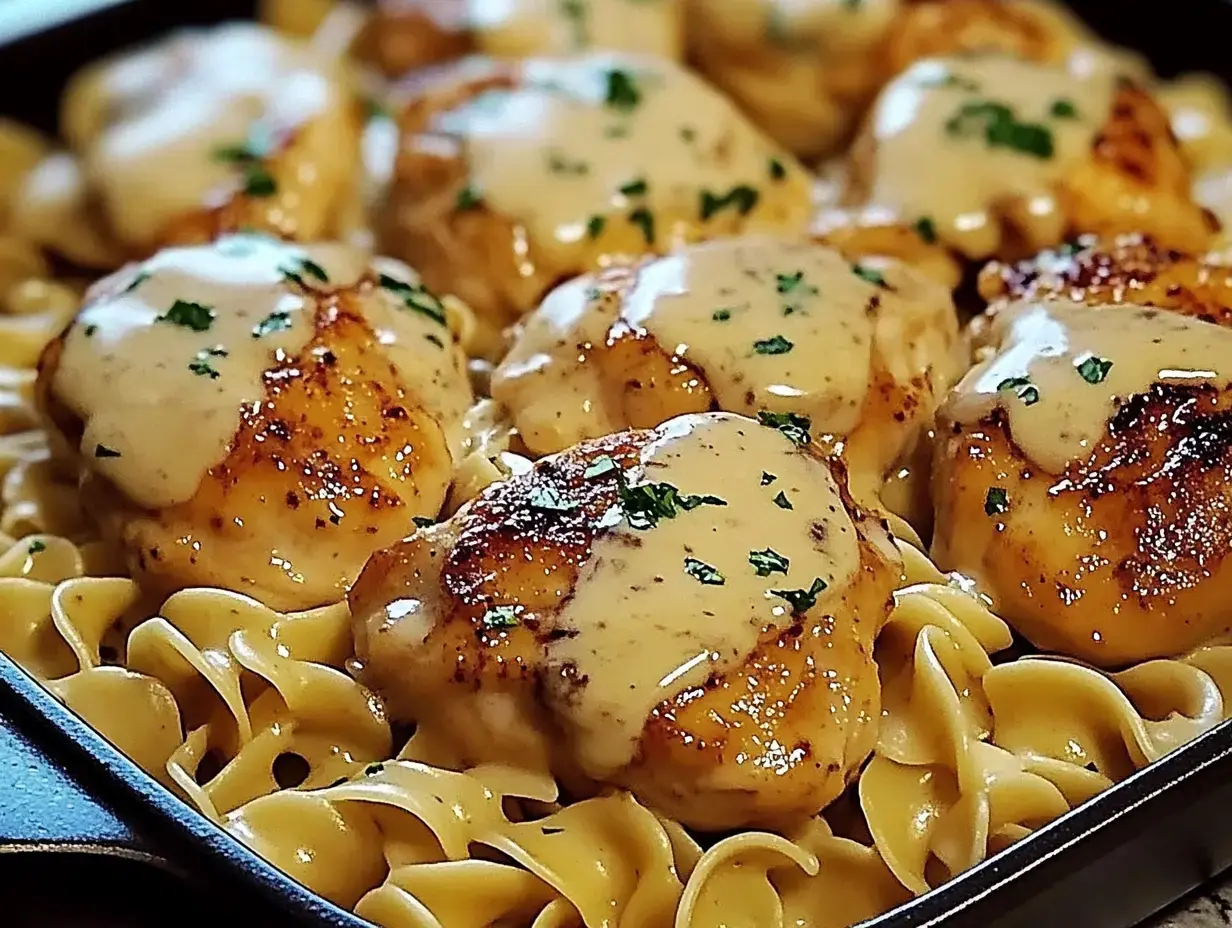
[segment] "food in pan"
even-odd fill
[[[740,10],[783,12],[794,33],[702,59],[706,36],[740,39],[723,4],[596,0],[578,4],[386,4],[365,24],[349,4],[263,5],[297,40],[247,24],[178,36],[89,69],[69,86],[60,149],[21,126],[0,128],[0,647],[177,796],[313,891],[387,928],[842,928],[891,909],[971,868],[1232,715],[1227,506],[1231,266],[1203,179],[1232,172],[1220,95],[1199,77],[1164,86],[1048,6],[996,2],[749,4]],[[695,59],[732,98],[617,25],[680,16]],[[836,223],[823,186],[792,151],[826,151],[861,122]],[[750,82],[787,67],[807,88],[768,114]],[[369,67],[382,54],[405,55],[392,84]],[[413,27],[415,16],[437,17],[456,44]],[[266,176],[282,197],[243,190]]]

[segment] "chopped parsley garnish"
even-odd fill
[[[633,197],[645,195],[648,189],[648,184],[644,178],[639,178],[623,185],[618,188],[619,192],[628,197]]]
[[[548,168],[551,173],[578,176],[583,176],[589,174],[589,166],[585,161],[577,160],[570,160],[560,153],[555,151],[548,154]]]
[[[810,295],[817,295],[817,288],[812,286],[804,286],[804,273],[801,269],[791,274],[776,274],[776,289],[779,294],[788,294],[798,292],[806,292]]]
[[[482,197],[472,185],[467,185],[460,189],[456,196],[455,207],[458,211],[464,211],[479,208],[482,204]]]
[[[149,271],[139,271],[121,293],[131,293],[152,276]]]
[[[246,164],[244,170],[244,193],[250,196],[263,198],[274,195],[277,191],[277,185],[272,175],[264,168],[257,164]]]
[[[734,207],[741,216],[747,215],[756,205],[759,199],[759,192],[754,188],[743,184],[732,187],[726,194],[718,195],[706,190],[701,191],[699,208],[700,218],[705,222],[717,213],[729,207]]]
[[[102,444],[96,444],[94,455],[95,458],[117,458],[121,456],[120,452]]]
[[[806,445],[812,440],[809,431],[811,424],[811,418],[793,413],[777,413],[764,410],[758,412],[758,422],[764,426],[777,429],[797,445]]]
[[[877,270],[858,263],[852,265],[852,270],[855,275],[872,284],[884,288],[887,286],[884,276]]]
[[[507,628],[519,625],[518,615],[522,608],[518,605],[495,605],[487,608],[482,618],[483,625],[488,628]]]
[[[241,164],[245,164],[258,161],[270,154],[274,145],[274,134],[264,125],[257,123],[252,126],[247,138],[243,143],[220,146],[213,151],[214,160]]]
[[[583,479],[591,479],[602,476],[615,470],[618,466],[613,458],[609,455],[604,454],[596,458],[583,470]]]
[[[189,371],[199,376],[207,376],[211,379],[217,379],[220,375],[219,371],[212,366],[209,358],[220,357],[225,357],[229,354],[226,349],[220,346],[204,349],[197,352],[194,360],[188,364]]]
[[[1012,377],[1002,380],[997,387],[998,392],[1012,389],[1018,398],[1027,406],[1033,405],[1039,401],[1040,395],[1037,387],[1026,377]]]
[[[606,223],[605,217],[601,215],[595,214],[590,217],[587,222],[586,229],[588,237],[592,239],[596,238],[602,233]]]
[[[696,131],[694,128],[687,126],[682,126],[679,130],[680,138],[687,143],[692,143],[696,138]]]
[[[47,547],[43,541],[39,540],[35,540],[28,545],[28,554],[33,555],[45,551]]]
[[[1005,147],[1041,159],[1052,158],[1054,151],[1052,131],[1045,125],[1018,121],[1012,108],[1004,104],[991,101],[971,101],[964,104],[946,123],[946,130],[949,134],[961,137],[982,134],[988,147]]]
[[[445,345],[442,339],[437,334],[429,333],[424,335],[424,339],[438,348],[444,349]]]
[[[979,85],[971,79],[955,74],[951,71],[947,71],[943,74],[926,76],[923,80],[917,82],[919,86],[930,88],[938,88],[953,87],[974,92],[979,90]]]
[[[763,471],[761,475],[760,486],[766,486],[777,480],[777,476],[768,472]]]
[[[618,490],[621,507],[631,527],[640,530],[652,529],[659,520],[675,518],[679,511],[689,511],[702,505],[727,506],[726,500],[710,495],[701,496],[692,494],[681,496],[677,488],[667,483],[648,483],[631,488],[624,480],[623,471],[618,476]]]
[[[985,515],[991,516],[1002,514],[1008,511],[1009,505],[1007,491],[1003,488],[994,486],[989,488],[986,495],[984,506]]]
[[[790,352],[795,347],[793,343],[781,335],[776,335],[768,339],[757,340],[753,344],[754,350],[757,354],[764,355],[778,355]]]
[[[712,314],[712,321],[724,322],[730,320],[732,314],[729,308],[716,309]]]
[[[629,221],[640,228],[647,245],[653,245],[655,240],[655,230],[653,214],[645,208],[640,208],[629,213]]]
[[[928,244],[932,244],[936,242],[938,238],[934,221],[931,217],[921,217],[915,222],[914,227],[921,240]]]
[[[1109,371],[1113,365],[1112,361],[1092,355],[1086,358],[1075,366],[1079,374],[1088,384],[1098,384],[1104,381]]]
[[[328,276],[322,267],[309,259],[300,259],[298,268],[279,268],[283,275],[284,279],[301,287],[306,287],[304,276],[309,275],[322,282],[328,283]]]
[[[260,338],[273,333],[289,329],[291,325],[290,313],[285,310],[274,310],[252,328],[252,338]]]
[[[1078,118],[1078,112],[1074,103],[1067,99],[1057,99],[1052,102],[1050,110],[1052,116],[1061,119],[1074,119]]]
[[[94,324],[88,324],[84,329],[84,334],[87,338],[92,337],[96,333],[98,329],[98,325]]]
[[[773,502],[780,508],[787,510],[793,510],[794,508],[789,499],[783,491],[781,491],[773,498]]]
[[[628,72],[620,69],[613,69],[607,72],[605,101],[607,105],[615,109],[627,112],[637,107],[641,100],[641,94],[632,75]]]
[[[176,300],[170,308],[163,314],[157,317],[155,321],[168,323],[188,328],[196,332],[209,331],[216,313],[211,307],[190,301]]]
[[[826,589],[828,584],[820,578],[815,578],[808,589],[784,590],[769,590],[770,594],[783,599],[789,603],[794,614],[802,614],[814,606],[818,595]]]
[[[783,180],[786,176],[786,169],[779,159],[771,157],[768,162],[769,175],[772,181],[777,181]]]
[[[412,517],[413,524],[418,528],[425,528],[437,524],[435,519],[429,517],[419,516]]]
[[[397,295],[403,302],[405,308],[426,316],[441,325],[446,325],[446,316],[444,306],[440,299],[422,284],[414,285],[386,274],[379,274],[378,279],[379,286]]]
[[[749,562],[754,568],[758,576],[766,577],[775,572],[787,573],[789,566],[789,559],[779,554],[769,547],[759,551],[750,551],[748,557]]]
[[[569,511],[576,508],[576,504],[564,500],[555,488],[548,486],[537,486],[531,490],[528,502],[532,508],[551,511]]]
[[[701,583],[707,585],[722,585],[726,582],[724,576],[714,567],[694,557],[686,557],[684,561],[685,571]]]

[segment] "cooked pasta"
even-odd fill
[[[260,27],[230,24],[93,65],[73,80],[62,108],[63,151],[34,131],[0,120],[0,634],[0,648],[175,795],[311,890],[385,928],[846,928],[930,891],[1232,716],[1232,615],[1226,605],[1228,378],[1229,265],[1203,208],[1232,171],[1227,93],[1200,76],[1165,85],[1047,3],[727,2],[700,0],[409,4],[266,0]],[[864,124],[828,192],[791,153],[825,153]],[[951,290],[988,258],[977,288],[989,305],[961,336]],[[167,147],[127,134],[180,119]],[[391,90],[381,77],[432,62],[448,62]],[[683,46],[731,99],[677,62]],[[373,238],[411,263],[373,256]],[[359,88],[372,110],[360,140]]]

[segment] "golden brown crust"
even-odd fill
[[[460,57],[474,50],[470,28],[467,0],[379,0],[376,8],[356,42],[355,52],[363,60],[372,62],[387,76],[396,77],[427,66]]]
[[[933,485],[938,515],[934,551],[943,567],[958,567],[995,580],[997,609],[1036,646],[1107,666],[1182,653],[1232,629],[1232,612],[1224,594],[1232,575],[1227,556],[1232,539],[1229,487],[1232,483],[1232,391],[1206,385],[1160,385],[1125,402],[1088,458],[1070,465],[1061,476],[1040,472],[1020,453],[999,416],[944,437],[939,446]],[[985,507],[989,487],[1004,488],[1009,507],[1004,514],[987,514]],[[960,548],[967,552],[981,552],[979,564],[953,564],[952,553]]]

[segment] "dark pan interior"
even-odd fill
[[[93,924],[136,926],[177,923],[359,926],[360,920],[323,902],[251,854],[155,783],[5,658],[0,658],[0,825],[0,889],[6,900],[5,925],[83,924],[70,910],[55,914],[40,899],[37,883],[72,886],[79,913],[90,912]],[[934,892],[868,924],[880,928],[1026,928],[1051,924],[1089,928],[1120,928],[1136,923],[1232,864],[1232,736],[1227,723]],[[53,130],[59,93],[72,71],[100,55],[186,23],[205,23],[252,14],[253,0],[128,0],[84,21],[71,21],[0,49],[0,112]],[[1109,39],[1145,51],[1162,74],[1207,69],[1232,80],[1232,4],[1221,0],[1183,0],[1173,3],[1086,0],[1072,4]]]

